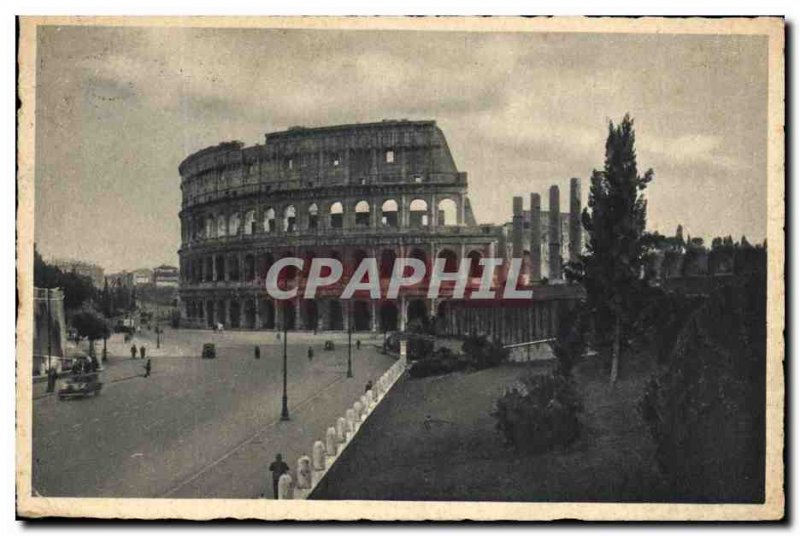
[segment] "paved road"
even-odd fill
[[[298,455],[310,452],[311,445],[360,395],[367,380],[376,378],[394,362],[367,343],[353,355],[354,379],[345,378],[347,349],[344,336],[289,334],[288,372],[290,422],[279,422],[282,382],[282,348],[272,333],[226,333],[222,335],[183,330],[166,332],[167,347],[182,355],[153,357],[153,376],[144,379],[142,361],[113,356],[103,375],[106,382],[99,397],[62,401],[50,395],[33,401],[33,488],[42,496],[124,497],[255,497],[272,494],[265,469],[277,451],[282,453],[293,469]],[[219,359],[205,361],[187,353],[215,337]],[[322,343],[330,337],[338,342],[335,352],[322,351]],[[253,346],[257,342],[262,343],[261,360],[253,359]],[[306,353],[309,343],[316,349],[313,361],[308,361]],[[139,338],[155,349],[146,333]]]

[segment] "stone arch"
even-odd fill
[[[233,281],[239,281],[241,276],[239,263],[239,259],[238,254],[232,254],[227,257],[228,280]]]
[[[344,317],[341,302],[337,299],[332,299],[328,301],[328,308],[329,330],[344,330],[344,325],[343,321]]]
[[[302,317],[304,324],[304,329],[311,331],[316,330],[319,314],[317,300],[302,300]]]
[[[392,199],[386,199],[381,206],[381,225],[387,227],[399,227],[399,206],[396,200]]]
[[[355,225],[358,227],[369,227],[370,223],[371,211],[371,207],[369,203],[365,200],[361,200],[356,204],[354,208],[355,214]]]
[[[267,329],[275,329],[275,306],[273,301],[269,300],[262,300],[261,314],[262,328]]]
[[[216,281],[224,281],[225,277],[225,261],[224,256],[220,255],[215,255],[213,258],[214,273],[211,274],[217,276],[213,279]]]
[[[353,309],[352,319],[353,325],[353,331],[367,331],[371,330],[371,311],[369,302],[361,300],[357,300],[352,303]]]
[[[243,327],[249,329],[256,329],[256,304],[254,299],[246,299],[244,303],[244,312]]]
[[[215,302],[209,299],[206,303],[206,323],[207,327],[214,327],[215,323]]]
[[[251,282],[255,279],[256,275],[256,262],[254,254],[246,254],[244,258],[244,265],[243,269],[244,275],[244,281]]]
[[[331,204],[329,212],[330,220],[330,227],[333,229],[339,229],[343,228],[344,224],[344,208],[341,202],[338,201]]]
[[[399,326],[399,311],[397,305],[391,301],[386,301],[381,304],[379,314],[379,324],[380,330],[384,332],[391,331],[397,331]]]
[[[319,208],[316,203],[312,202],[308,208],[308,215],[309,229],[317,229],[319,226]]]
[[[443,271],[450,273],[457,272],[459,267],[459,263],[458,256],[452,249],[447,248],[443,248],[438,252],[437,258],[441,258],[445,259],[445,263]]]
[[[205,222],[205,238],[214,238],[216,235],[216,226],[215,219],[213,215],[207,215]]]
[[[429,222],[428,209],[429,211],[428,203],[424,200],[420,198],[417,198],[412,200],[409,206],[409,226],[416,227],[423,227],[428,226]]]
[[[396,252],[392,249],[383,249],[381,252],[379,262],[379,272],[381,278],[387,278],[391,277],[395,261],[397,257]]]
[[[296,231],[296,210],[295,206],[290,204],[291,205],[286,206],[283,213],[283,230],[290,233]]]
[[[440,200],[437,205],[438,217],[438,225],[443,226],[448,226],[457,225],[458,221],[458,205],[454,199],[448,197]]]
[[[228,234],[232,236],[239,234],[241,221],[241,218],[238,211],[234,211],[230,216],[228,220]]]
[[[274,259],[271,253],[267,252],[263,252],[258,255],[257,266],[257,276],[260,281],[265,281],[270,267],[271,267],[274,262]]]
[[[272,233],[276,231],[276,224],[275,220],[276,214],[275,209],[271,207],[267,207],[264,213],[263,225],[264,231],[268,233]]]
[[[351,265],[345,268],[345,273],[350,274],[354,273],[362,261],[369,256],[368,251],[359,248],[352,251],[351,256]]]
[[[245,212],[244,221],[244,227],[243,231],[245,235],[250,235],[256,233],[256,213],[254,209],[250,209]]]
[[[482,276],[483,268],[480,264],[480,262],[483,257],[482,253],[477,250],[471,250],[467,256],[470,262],[470,266],[469,275],[472,278],[479,278]]]
[[[418,320],[426,326],[429,321],[428,311],[427,307],[426,300],[422,299],[412,299],[408,301],[407,318],[407,325],[413,321]]]
[[[240,308],[239,300],[233,299],[229,301],[228,313],[229,323],[230,327],[235,328],[241,327]]]
[[[217,218],[216,235],[218,237],[224,237],[226,234],[226,218],[224,214],[220,214]]]

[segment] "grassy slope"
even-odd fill
[[[644,423],[635,408],[649,374],[647,370],[629,371],[612,393],[602,374],[585,364],[575,373],[585,395],[585,433],[581,439],[566,450],[539,455],[520,454],[505,445],[494,429],[494,420],[490,415],[495,399],[526,370],[524,366],[507,365],[484,371],[421,379],[403,379],[362,428],[356,441],[351,445],[313,495],[319,499],[554,501],[638,501],[657,500],[663,495],[661,482],[653,465],[653,445]]]

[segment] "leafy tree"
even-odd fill
[[[646,221],[646,202],[643,192],[654,175],[651,169],[639,176],[637,166],[633,121],[627,113],[620,124],[609,123],[608,135],[605,148],[604,170],[593,170],[587,208],[582,213],[582,223],[589,236],[586,252],[577,264],[568,268],[570,278],[581,281],[587,293],[587,304],[593,320],[597,347],[607,354],[610,346],[611,359],[610,382],[614,383],[618,376],[622,339],[635,318],[636,295],[646,283],[642,268],[647,245],[643,239]]]
[[[90,343],[90,348],[93,348],[94,341],[106,338],[110,335],[110,330],[106,318],[99,312],[89,306],[85,306],[72,316],[72,325],[78,333],[79,337],[88,339]]]
[[[97,290],[89,277],[80,275],[74,272],[64,272],[57,267],[46,263],[34,246],[34,286],[41,288],[61,288],[64,293],[64,304],[65,310],[70,311],[78,309],[84,304],[94,299],[97,295]]]

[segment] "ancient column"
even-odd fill
[[[580,199],[580,180],[577,178],[572,178],[570,182],[570,202],[569,225],[569,258],[570,262],[577,262],[581,253],[581,218],[580,214],[581,210]]]
[[[549,281],[560,280],[562,276],[561,241],[560,210],[560,195],[558,185],[554,185],[550,187],[549,198],[549,218],[548,239],[549,261]]]
[[[540,195],[533,192],[530,196],[530,234],[530,254],[531,268],[530,281],[535,282],[541,280],[542,267],[541,242],[542,235],[541,230],[541,200]]]
[[[523,200],[521,196],[513,196],[513,203],[512,230],[512,258],[522,258],[523,246],[522,238],[523,228]]]

